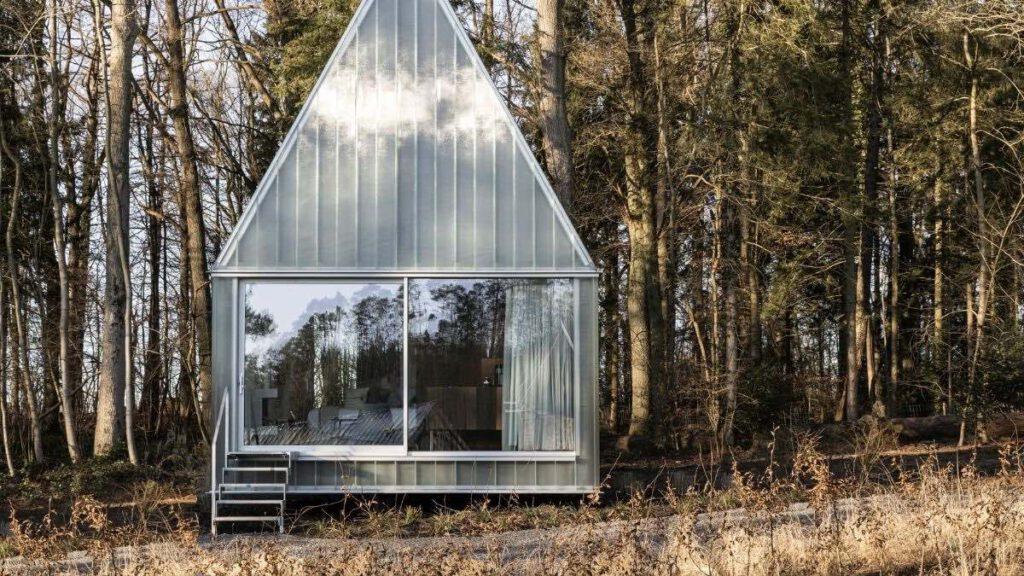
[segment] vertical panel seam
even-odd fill
[[[414,267],[420,267],[419,248],[419,150],[419,125],[418,118],[414,113],[413,118],[413,168],[412,172],[413,200],[412,206],[413,210],[413,248],[412,261]],[[419,75],[419,2],[414,2],[413,7],[413,48],[412,66],[413,74],[413,94],[420,94]]]
[[[315,165],[315,189],[314,204],[313,249],[317,265],[320,266],[321,262],[319,251],[319,238],[320,234],[319,211],[321,175],[320,168],[320,159],[321,154],[320,147],[320,143],[321,121],[318,119],[316,123]]]
[[[381,87],[380,68],[380,30],[379,26],[380,20],[380,8],[378,7],[374,13],[375,40],[374,45],[374,93],[376,112],[374,116],[373,173],[373,210],[374,220],[373,225],[374,263],[376,267],[380,262],[380,241],[379,234],[381,222],[380,211],[380,183],[379,179],[380,137],[380,120],[379,116],[381,103],[380,91]]]
[[[402,84],[399,77],[399,52],[398,47],[399,43],[398,16],[398,0],[394,0],[394,16],[393,37],[394,45],[393,80],[397,96],[395,102],[397,116],[395,125],[393,146],[394,150],[393,166],[394,178],[394,225],[395,229],[394,240],[394,266],[399,267],[399,230],[401,229],[399,221],[400,206],[399,171],[399,134],[402,128],[401,113],[403,107],[401,103],[402,91]]]
[[[497,155],[497,137],[498,133],[493,117],[490,124],[491,134],[491,160],[492,180],[491,184],[492,202],[492,231],[491,235],[492,241],[492,255],[491,265],[496,268],[498,265],[498,252],[497,248],[498,240],[498,231],[497,210],[498,197],[497,190],[498,186],[497,181],[498,168]]]
[[[438,268],[438,191],[439,133],[440,84],[438,76],[438,57],[437,16],[436,3],[434,3],[433,25],[434,43],[433,60],[434,58],[433,75],[435,97],[433,118],[434,122],[433,133],[434,141],[433,194],[433,268]]]
[[[353,256],[352,261],[356,266],[360,264],[359,252],[360,248],[360,220],[359,216],[361,192],[359,182],[361,167],[359,149],[359,142],[361,126],[359,118],[360,102],[358,86],[358,80],[361,70],[361,63],[362,35],[357,31],[356,41],[355,68],[352,87],[353,101],[353,120],[351,126],[351,132],[353,164],[353,188],[354,208],[353,212],[354,218],[353,235]]]

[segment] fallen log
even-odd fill
[[[960,416],[940,415],[938,416],[898,418],[888,419],[888,424],[898,433],[901,441],[955,440],[959,438],[961,422]],[[989,417],[981,425],[988,441],[1020,438],[1024,433],[1024,413],[1001,413]]]

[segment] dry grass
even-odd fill
[[[342,505],[340,514],[317,517],[318,508],[301,511],[292,524],[291,533],[319,538],[365,539],[461,536],[482,536],[519,530],[545,529],[574,524],[583,524],[671,515],[676,511],[666,501],[653,499],[638,493],[626,501],[602,505],[591,499],[565,504],[530,504],[513,499],[503,502],[497,502],[484,498],[460,507],[443,506],[426,512],[421,506],[401,504],[386,504],[371,498],[352,496]]]
[[[155,528],[120,529],[104,525],[102,509],[83,501],[66,526],[17,524],[4,545],[25,558],[5,570],[50,573],[63,570],[99,574],[323,575],[644,574],[700,575],[851,574],[1024,574],[1024,477],[1019,450],[1009,447],[1003,452],[1002,471],[994,477],[979,478],[969,465],[956,472],[925,465],[913,480],[895,481],[884,486],[839,482],[829,476],[822,457],[808,444],[800,451],[793,473],[777,479],[769,472],[757,482],[738,474],[729,490],[669,495],[657,501],[641,496],[614,507],[478,507],[426,516],[417,508],[362,509],[359,522],[321,523],[318,538],[238,539],[211,546],[197,543],[194,526],[181,521],[162,545],[115,551],[114,546],[148,541]],[[69,564],[63,554],[76,546],[87,550],[92,560]],[[806,501],[813,509],[792,507],[794,496]],[[540,531],[499,533],[526,527]],[[431,534],[426,538],[406,538],[411,534]],[[719,511],[738,504],[741,510]]]

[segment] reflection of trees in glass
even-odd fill
[[[416,282],[412,283],[414,325],[410,337],[415,345],[417,381],[427,386],[444,385],[480,385],[489,375],[481,374],[481,358],[501,358],[504,333],[504,305],[506,280],[480,280],[469,284],[465,281],[437,282],[423,282],[429,287],[429,302],[425,301]]]
[[[276,329],[274,318],[266,311],[256,311],[247,300],[245,304],[245,333],[248,338],[261,338],[273,334]]]
[[[313,355],[311,368],[313,372],[313,402],[315,406],[340,405],[344,402],[345,391],[355,387],[356,376],[355,371],[355,356],[352,343],[343,340],[347,331],[344,323],[351,322],[346,312],[337,305],[333,311],[316,313],[310,316],[303,329],[308,327],[310,336],[313,341]]]
[[[543,292],[556,308],[572,311],[573,294],[571,280],[531,280],[489,279],[484,280],[453,280],[449,281],[419,280],[410,282],[412,323],[410,331],[416,383],[423,386],[452,385],[461,386],[482,384],[481,379],[491,377],[481,373],[481,359],[501,360],[506,354],[506,300],[509,289],[515,285],[543,285]],[[570,335],[573,326],[565,326]],[[528,308],[515,313],[529,312]]]
[[[277,399],[269,404],[263,416],[263,424],[304,421],[312,408],[328,406],[344,406],[349,391],[359,388],[369,388],[366,402],[394,401],[401,405],[400,393],[396,398],[390,391],[401,387],[402,300],[400,296],[366,296],[349,307],[335,306],[330,310],[312,313],[294,333],[275,344],[262,353],[245,353],[247,387],[278,389]],[[246,339],[250,341],[272,335],[275,331],[273,317],[269,314],[255,312],[246,302]]]
[[[360,386],[369,388],[366,400],[370,403],[388,403],[392,405],[400,405],[402,400],[393,393],[401,387],[401,374],[400,365],[403,328],[401,296],[392,297],[370,296],[359,301],[353,306],[354,330],[359,353],[357,367]]]
[[[276,325],[273,316],[267,311],[258,311],[254,309],[248,299],[251,294],[252,288],[247,289],[244,310],[244,317],[246,341],[250,342],[269,337],[276,331]],[[270,388],[272,375],[269,365],[260,363],[259,355],[251,353],[247,350],[244,357],[245,380],[248,386],[256,388]]]
[[[431,297],[439,306],[442,312],[439,318],[429,318],[437,321],[437,328],[434,336],[437,342],[455,349],[461,348],[482,351],[489,353],[495,351],[503,328],[504,288],[505,282],[499,280],[475,282],[470,289],[456,283],[441,285],[430,290]]]

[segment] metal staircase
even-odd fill
[[[222,429],[231,430],[228,406],[228,392],[224,391],[211,443],[211,488],[210,492],[211,514],[211,535],[217,536],[219,523],[275,523],[280,533],[284,533],[284,514],[292,464],[291,454],[286,452],[270,453],[230,452],[227,433],[221,436]],[[224,467],[218,467],[218,455],[223,455]]]
[[[227,453],[226,464],[222,469],[222,477],[211,497],[212,514],[211,529],[213,535],[217,534],[219,523],[276,523],[280,533],[284,533],[284,515],[291,464],[291,455],[287,453]]]

